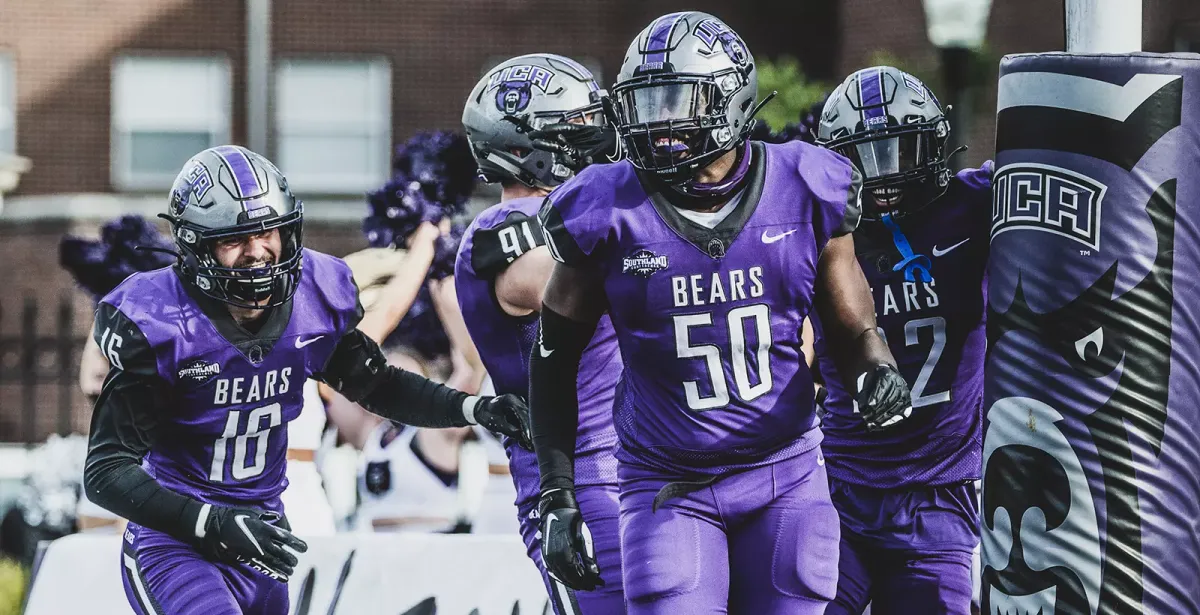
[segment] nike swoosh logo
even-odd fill
[[[936,244],[933,248],[932,252],[934,257],[940,257],[952,251],[970,241],[970,237],[955,244],[944,250],[939,250]]]
[[[244,515],[235,515],[234,520],[243,533],[253,545],[260,555],[265,554],[260,545],[246,525],[246,521],[249,516],[242,514]]]
[[[538,341],[537,339],[539,353],[542,358],[547,358],[552,355],[555,350],[547,350],[544,346],[543,335],[543,331],[539,324],[538,337]]]
[[[298,337],[295,342],[295,348],[300,349],[321,339],[326,336],[320,335],[313,338],[306,340],[302,340]]]
[[[795,233],[797,229],[792,229],[781,234],[772,236],[768,234],[768,231],[764,230],[761,236],[761,241],[765,244],[770,244],[778,241],[786,237],[791,234]]]

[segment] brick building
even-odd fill
[[[457,127],[463,97],[485,68],[506,57],[538,50],[576,56],[611,81],[631,37],[656,15],[687,8],[714,11],[740,32],[758,57],[797,56],[810,77],[831,82],[887,53],[910,66],[937,69],[937,54],[927,40],[921,0],[745,0],[738,2],[659,0],[440,0],[216,0],[40,0],[7,3],[0,25],[0,153],[17,153],[33,163],[0,209],[0,347],[0,442],[23,435],[19,407],[36,421],[29,433],[39,438],[56,427],[57,389],[45,384],[36,410],[27,409],[16,373],[21,371],[20,344],[9,339],[20,327],[23,303],[35,300],[34,328],[49,334],[60,323],[56,304],[66,297],[74,335],[83,336],[93,307],[56,263],[56,246],[63,232],[88,233],[102,221],[124,211],[157,212],[176,170],[189,153],[219,142],[254,144],[264,134],[267,153],[288,173],[313,215],[305,239],[316,248],[342,255],[365,245],[357,226],[363,212],[362,193],[385,180],[392,146],[419,130]],[[989,55],[1063,48],[1062,3],[1045,0],[994,0],[988,33]],[[1145,0],[1145,49],[1155,51],[1200,48],[1200,4],[1190,0]],[[994,87],[975,92],[967,162],[979,163],[991,149]],[[48,341],[27,372],[43,371],[47,382],[74,376],[74,359]],[[261,57],[270,94],[261,105],[252,99],[255,59]],[[64,388],[63,406],[77,409],[73,428],[86,429],[82,400]],[[266,26],[270,48],[247,46],[248,34]]]

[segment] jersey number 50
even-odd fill
[[[209,480],[214,482],[241,481],[258,476],[265,470],[268,441],[272,429],[282,424],[281,406],[279,402],[248,411],[244,432],[239,434],[243,411],[229,411],[223,434],[214,442],[214,454],[210,472]],[[233,458],[229,468],[229,476],[225,476],[225,467],[231,439],[233,447]],[[252,441],[254,446],[253,458],[248,461],[248,450]]]
[[[729,311],[726,318],[730,338],[729,345],[734,382],[740,399],[747,402],[755,399],[770,391],[773,384],[769,361],[772,342],[769,308],[764,303],[739,307]],[[703,358],[706,364],[713,395],[701,398],[698,381],[682,382],[689,409],[700,411],[727,406],[730,401],[729,387],[725,379],[720,347],[713,344],[692,345],[690,339],[690,328],[713,325],[712,313],[673,316],[677,355],[680,358]],[[747,320],[753,320],[758,343],[756,351],[758,384],[751,384],[746,347],[745,325]]]

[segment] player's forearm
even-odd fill
[[[479,398],[432,381],[424,377],[393,366],[386,366],[372,391],[359,399],[354,400],[369,411],[392,421],[418,427],[437,428],[462,427],[474,424],[468,417],[472,416]]]
[[[361,331],[355,330],[345,335],[340,341],[324,370],[314,376],[329,385],[348,399],[361,405],[371,412],[393,421],[415,426],[438,428],[473,425],[472,414],[478,399],[430,380],[424,377],[387,364],[382,349]]]
[[[205,504],[196,500],[163,487],[143,469],[137,461],[128,457],[114,456],[107,457],[90,452],[84,470],[84,488],[88,498],[96,504],[117,515],[141,526],[164,533],[187,542],[193,542],[202,536],[198,535],[197,520],[203,516]]]
[[[854,251],[853,237],[847,235],[831,239],[822,254],[819,264],[818,290],[816,305],[831,357],[846,382],[852,382],[857,375],[877,365],[883,364],[896,365],[890,351],[877,330],[874,300]]]
[[[584,323],[572,320],[543,305],[540,325],[541,329],[539,341],[533,350],[530,362],[530,406],[534,447],[538,457],[542,493],[552,489],[573,488],[575,448],[578,426],[577,377],[582,354],[595,331],[595,323]]]

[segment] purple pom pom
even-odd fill
[[[426,221],[436,224],[445,218],[460,215],[465,211],[466,203],[475,186],[477,168],[465,136],[457,133],[438,131],[417,134],[399,147],[393,163],[393,177],[380,189],[368,195],[370,210],[363,227],[371,247],[401,247],[422,221]]]
[[[133,273],[157,269],[171,265],[177,260],[174,256],[162,252],[140,249],[150,247],[168,250],[174,250],[173,243],[169,237],[159,232],[152,222],[141,216],[129,215],[109,222],[102,227],[100,240],[92,240],[69,236],[62,237],[59,248],[60,264],[69,271],[78,283],[98,300],[107,294]]]
[[[454,274],[454,269],[457,255],[466,227],[461,224],[453,224],[448,234],[439,236],[435,243],[435,254],[428,275],[429,279],[441,280]]]

